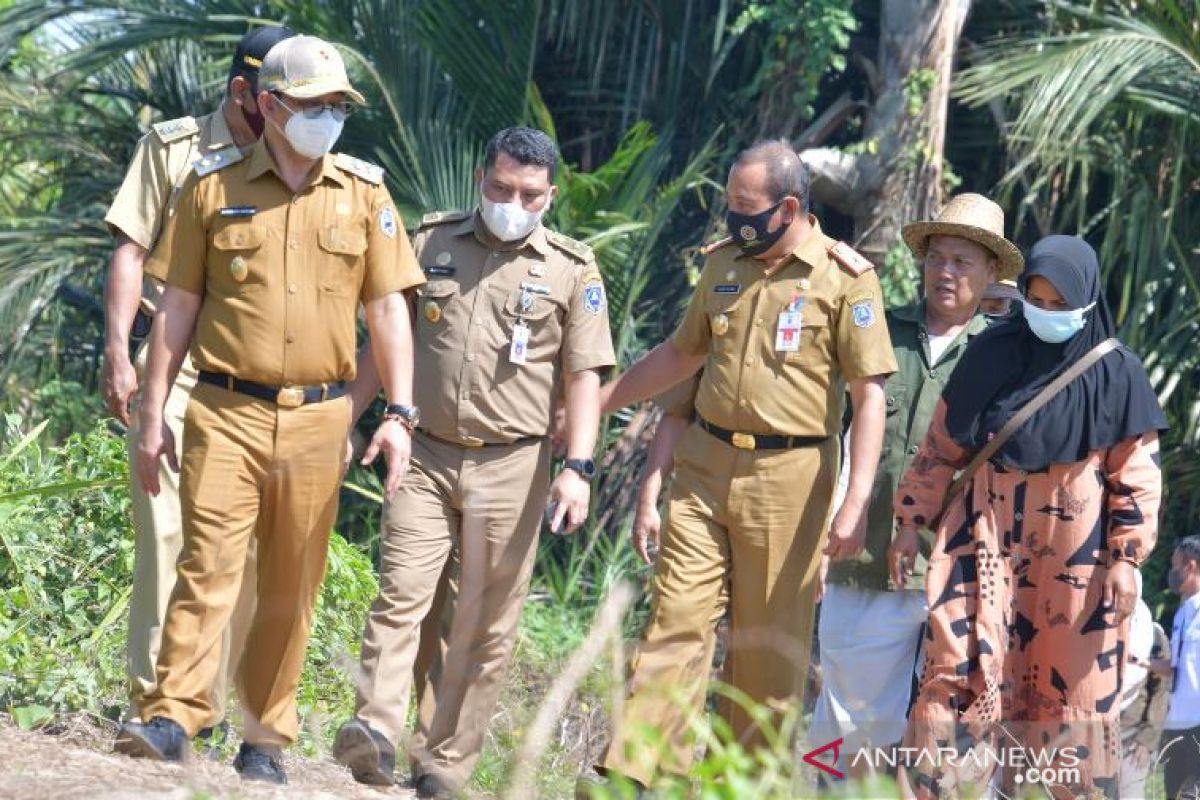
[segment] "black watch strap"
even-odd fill
[[[594,461],[590,459],[565,459],[563,466],[564,469],[570,469],[574,471],[584,479],[590,481],[594,478],[596,471]]]

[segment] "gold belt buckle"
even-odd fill
[[[755,438],[753,435],[739,432],[734,432],[731,438],[731,444],[737,448],[748,450],[754,450],[756,445]]]
[[[276,402],[278,406],[288,408],[295,408],[304,405],[304,390],[299,387],[289,387],[285,386],[280,388],[276,397]]]
[[[472,448],[479,448],[484,446],[484,441],[478,437],[470,436],[463,436],[460,441],[462,446]]]

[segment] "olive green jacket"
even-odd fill
[[[893,496],[900,480],[922,443],[945,385],[966,348],[968,340],[987,328],[987,318],[978,314],[943,353],[938,363],[931,365],[924,301],[886,311],[886,319],[898,367],[886,382],[886,420],[881,457],[867,510],[867,532],[864,550],[856,559],[831,563],[827,578],[828,583],[878,590],[892,589],[888,573],[887,550],[894,536]],[[922,553],[914,566],[914,577],[906,583],[905,589],[922,589],[927,566],[926,553]]]

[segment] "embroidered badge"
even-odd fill
[[[434,301],[427,301],[424,306],[423,310],[425,318],[431,323],[435,324],[441,320],[442,316],[442,310],[438,303]]]
[[[599,283],[593,283],[584,287],[583,292],[583,300],[584,308],[589,312],[593,314],[599,314],[604,307],[605,300],[603,286]]]
[[[248,266],[245,260],[242,256],[235,256],[230,263],[230,272],[235,281],[240,283],[244,281],[248,275]]]
[[[711,324],[712,332],[716,335],[723,335],[729,330],[729,317],[725,314],[717,314],[712,320]]]
[[[862,328],[867,328],[874,324],[876,318],[873,306],[869,300],[854,303],[852,309],[853,319],[856,326]]]
[[[740,284],[716,284],[713,289],[714,293],[723,294],[735,294],[740,293],[741,289]]]
[[[391,207],[387,206],[380,211],[379,218],[379,223],[381,231],[389,238],[395,238],[397,231],[397,224],[395,215]]]

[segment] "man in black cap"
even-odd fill
[[[163,287],[151,278],[143,288],[143,266],[174,206],[181,186],[191,170],[222,162],[239,149],[253,145],[262,134],[264,119],[257,104],[259,66],[273,45],[295,34],[285,27],[260,27],[244,36],[237,45],[221,105],[215,112],[198,118],[189,116],[158,123],[139,141],[126,175],[105,218],[116,243],[105,286],[106,337],[103,390],[108,409],[129,427],[131,461],[137,439],[136,417],[131,425],[130,405],[145,366],[145,347],[131,360],[130,337],[145,338]],[[164,616],[176,578],[176,563],[182,544],[178,474],[163,463],[159,478],[162,492],[149,497],[135,478],[131,483],[135,544],[135,560],[127,648],[127,664],[130,680],[131,717],[135,717],[142,698],[153,688]],[[224,719],[227,688],[235,675],[246,631],[252,618],[255,593],[254,551],[250,550],[247,580],[223,642],[222,666],[212,690],[213,713],[201,738]],[[197,375],[188,359],[171,390],[165,414],[178,446],[182,444],[183,415]]]

